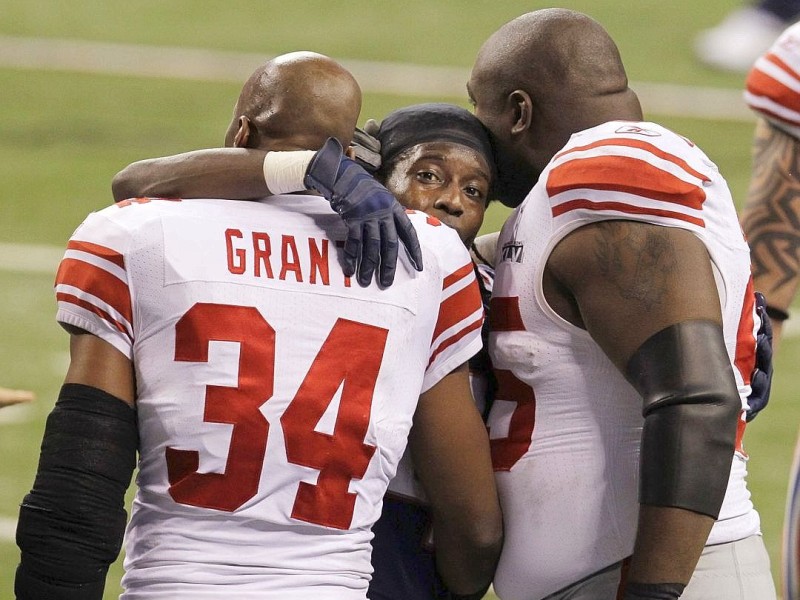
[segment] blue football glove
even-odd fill
[[[422,253],[415,230],[403,208],[391,193],[358,164],[343,154],[342,145],[334,138],[329,138],[323,146],[313,157],[306,171],[304,182],[307,188],[315,190],[322,194],[344,221],[348,230],[344,248],[344,275],[351,276],[357,272],[359,285],[368,286],[379,265],[379,283],[385,287],[391,285],[395,275],[399,241],[403,244],[410,259],[418,271],[422,271]]]
[[[751,422],[767,404],[769,399],[773,374],[772,353],[772,328],[770,319],[766,311],[766,302],[762,293],[755,292],[756,299],[755,303],[756,311],[761,319],[761,325],[757,333],[757,342],[755,367],[751,377],[751,394],[747,397],[748,405],[746,416],[747,422]]]

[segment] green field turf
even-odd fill
[[[239,88],[238,84],[0,68],[0,243],[63,245],[86,213],[110,203],[109,184],[113,174],[132,160],[220,144]],[[528,10],[553,5],[548,2],[443,0],[314,2],[176,0],[165,1],[77,0],[67,3],[6,0],[0,13],[0,36],[44,37],[161,46],[181,46],[273,55],[300,49],[320,51],[338,59],[387,61],[468,68],[481,42],[505,21]],[[67,337],[54,322],[53,272],[29,273],[0,268],[0,386],[34,389],[40,398],[33,406],[0,411],[0,598],[12,598],[13,573],[18,557],[12,536],[17,505],[32,482],[44,420],[58,392],[68,359]],[[632,82],[663,82],[741,90],[743,76],[708,72],[693,61],[690,42],[697,31],[718,21],[737,2],[726,0],[660,2],[653,0],[585,0],[562,3],[588,13],[604,23],[618,42]],[[749,427],[745,443],[751,456],[750,483],[777,579],[780,535],[787,475],[800,414],[793,390],[800,388],[800,342],[789,337],[780,349],[771,407]],[[715,160],[728,178],[737,201],[741,203],[749,177],[752,122],[702,120],[650,113],[645,105],[646,115],[691,138]],[[393,108],[419,101],[444,100],[466,105],[466,97],[430,98],[365,94],[362,116],[379,118]],[[121,567],[116,563],[109,576],[106,599],[118,597]],[[492,208],[483,231],[497,230],[507,211]]]

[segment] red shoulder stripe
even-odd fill
[[[708,181],[708,177],[692,168],[687,162],[680,158],[663,150],[652,144],[642,140],[638,140],[627,138],[605,138],[580,147],[571,148],[558,154],[555,158],[559,158],[568,154],[605,146],[614,146],[635,148],[643,150],[652,154],[657,157],[670,162],[678,166],[689,174],[701,180]]]
[[[800,112],[800,97],[796,91],[786,86],[782,83],[774,79],[770,76],[758,70],[753,70],[748,77],[747,82],[747,91],[754,95],[768,98],[778,104],[796,112]],[[754,107],[759,111],[767,113],[769,112],[760,107]],[[774,115],[781,120],[786,120],[785,116]]]
[[[456,325],[477,311],[482,309],[482,301],[477,283],[474,279],[470,284],[446,298],[440,305],[438,318],[431,341],[434,341],[445,331]]]
[[[432,353],[428,365],[429,368],[439,354],[451,346],[459,341],[467,335],[477,329],[480,329],[483,323],[483,319],[479,318],[470,325],[452,336],[444,340]]]
[[[86,262],[71,258],[66,258],[61,261],[56,277],[56,285],[67,285],[77,288],[100,299],[118,312],[130,323],[132,322],[132,305],[128,285],[120,279],[99,267]]]
[[[551,170],[547,182],[547,191],[551,197],[562,192],[578,189],[586,189],[622,192],[688,207],[700,210],[706,198],[705,191],[699,186],[685,181],[643,160],[622,156],[597,156],[563,163]]]
[[[659,217],[675,219],[681,220],[704,228],[705,224],[704,220],[693,216],[678,212],[645,207],[619,202],[596,202],[586,199],[576,199],[553,207],[552,212],[555,217],[573,210],[580,209],[585,209],[599,211],[608,210],[631,214],[649,215]]]
[[[68,249],[81,251],[89,253],[109,261],[115,264],[121,268],[125,269],[124,259],[123,255],[110,248],[90,242],[74,240],[70,240],[67,246]]]
[[[444,290],[451,286],[471,273],[474,273],[474,267],[471,261],[466,264],[449,275],[444,278],[442,289]]]

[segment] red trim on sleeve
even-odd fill
[[[626,138],[606,138],[583,146],[572,148],[558,154],[557,158],[576,152],[584,151],[599,147],[617,146],[635,148],[643,150],[657,157],[670,162],[681,168],[689,174],[703,181],[711,181],[708,177],[692,168],[686,161],[657,147],[645,141]],[[628,171],[622,171],[629,175]],[[615,158],[619,158],[618,154]]]
[[[596,202],[586,199],[577,199],[557,205],[552,208],[552,214],[555,217],[576,209],[585,209],[599,211],[609,210],[631,214],[639,214],[681,220],[705,228],[705,220],[678,212],[645,207],[619,202]]]
[[[128,284],[102,268],[74,258],[66,258],[61,261],[56,277],[56,285],[67,285],[81,290],[98,298],[119,312],[128,322],[132,324],[132,305]]]
[[[579,189],[613,191],[630,194],[700,210],[706,199],[705,191],[697,185],[683,180],[668,172],[641,159],[622,156],[598,156],[570,161],[554,168],[548,176],[547,185],[548,196],[552,196],[566,191]]]
[[[796,91],[788,87],[779,81],[761,71],[754,69],[749,76],[747,80],[747,90],[752,94],[759,97],[764,97],[786,108],[796,112],[800,112],[800,97]],[[787,120],[785,116],[780,116],[776,115],[762,107],[750,106],[755,110],[768,114],[784,121]]]
[[[81,299],[71,294],[59,292],[55,294],[58,301],[72,304],[78,306],[95,314],[110,324],[116,329],[124,334],[132,341],[130,332],[126,326],[106,312],[95,305]]]
[[[67,246],[67,250],[76,250],[88,253],[97,256],[115,264],[121,268],[125,269],[124,259],[123,255],[116,251],[107,247],[86,241],[70,240]]]
[[[440,304],[438,320],[431,340],[436,340],[444,331],[454,326],[482,308],[482,301],[478,287],[473,281],[473,283],[456,292],[447,298]]]
[[[474,273],[474,266],[472,262],[469,262],[449,275],[444,278],[442,288],[444,290],[451,286],[471,273]]]
[[[428,365],[430,367],[439,354],[462,339],[468,334],[478,329],[480,329],[483,323],[483,318],[479,318],[470,325],[452,336],[444,340],[434,351],[431,355]]]

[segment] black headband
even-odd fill
[[[484,157],[494,173],[494,160],[490,139],[487,131],[479,120],[470,112],[460,107],[443,103],[427,103],[410,106],[393,111],[381,122],[379,130],[376,135],[381,144],[381,157],[383,165],[390,164],[400,153],[418,144],[429,142],[451,142],[471,148]]]

